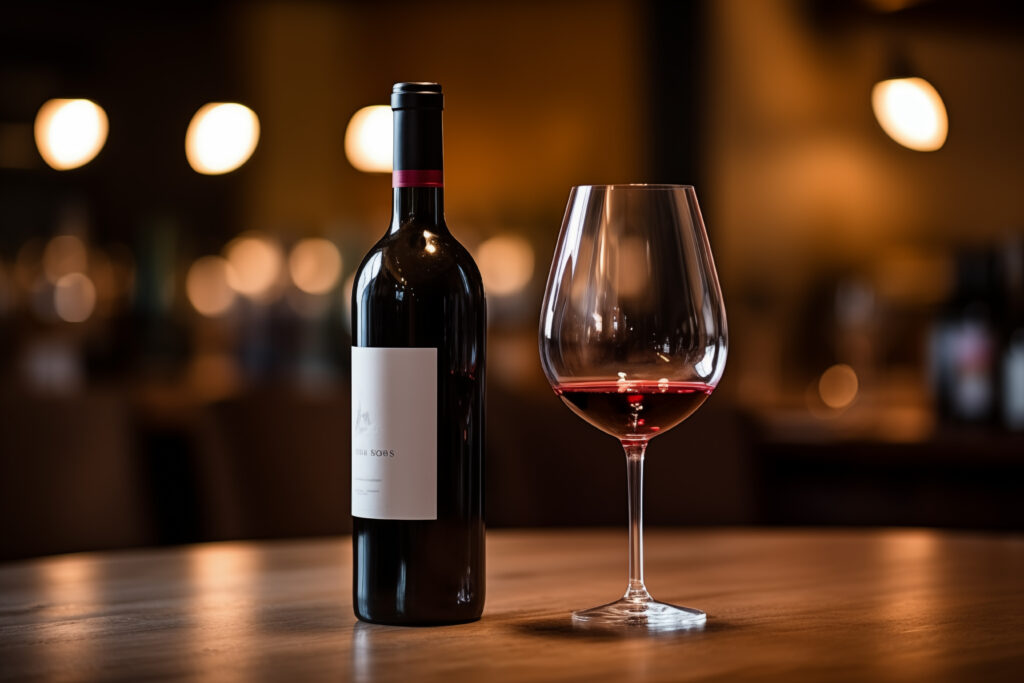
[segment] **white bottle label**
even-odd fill
[[[437,520],[437,348],[390,348],[352,347],[352,474],[351,515],[364,518],[402,520]]]

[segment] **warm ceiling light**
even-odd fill
[[[209,103],[200,108],[193,117],[186,132],[185,146],[187,159],[192,168],[199,173],[210,175],[227,173],[240,167],[251,157],[258,143],[260,132],[259,120],[255,113],[246,106],[235,103]]]
[[[361,171],[387,173],[392,172],[393,130],[393,114],[390,106],[382,105],[375,105],[362,108],[355,113],[350,120],[346,131],[345,142],[346,155],[352,166]]]
[[[213,255],[201,257],[194,262],[187,273],[186,282],[186,292],[189,300],[195,309],[201,314],[208,317],[217,317],[227,312],[235,302],[236,294],[229,284],[229,272],[231,267],[226,259]]]
[[[341,256],[336,246],[328,240],[320,238],[307,238],[299,241],[293,248],[289,257],[289,269],[293,282],[301,291],[311,294],[323,294],[331,290],[337,283],[341,275],[342,263]]]
[[[919,151],[934,151],[940,149],[946,140],[948,129],[948,120],[944,103],[935,88],[927,81],[921,78],[914,77],[885,80],[876,84],[872,92],[872,105],[876,117],[885,132],[898,143],[908,148]]]
[[[531,280],[534,269],[534,254],[530,243],[523,238],[515,235],[500,235],[482,242],[476,251],[476,260],[482,277],[485,290],[488,294],[503,296],[514,294],[522,290]]]
[[[88,99],[51,99],[42,105],[36,116],[34,129],[36,144],[41,156],[48,165],[57,170],[67,170],[81,167],[96,157],[105,144],[108,132],[108,120],[103,108]]]
[[[228,271],[228,282],[236,292],[252,298],[261,298],[269,294],[279,280],[283,257],[280,245],[268,238],[254,233],[237,238],[229,243],[225,249],[225,254],[231,267]]]

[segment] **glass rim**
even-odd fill
[[[608,190],[623,189],[669,190],[695,190],[694,186],[690,184],[641,183],[629,183],[625,184],[592,184],[574,185],[571,189],[604,189]]]

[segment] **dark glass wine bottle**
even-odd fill
[[[433,83],[397,83],[390,98],[394,116],[393,215],[387,232],[370,250],[357,271],[353,289],[352,414],[353,601],[355,614],[364,621],[392,624],[438,624],[471,621],[481,616],[485,593],[483,490],[484,399],[486,309],[481,276],[468,251],[448,231],[443,212],[442,87]]]

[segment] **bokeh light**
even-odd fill
[[[93,283],[84,273],[70,273],[60,278],[54,289],[54,308],[57,314],[62,320],[73,323],[84,322],[92,315],[96,302],[96,291]]]
[[[876,117],[885,132],[894,140],[905,147],[919,151],[936,151],[944,145],[948,131],[948,120],[944,103],[935,88],[927,81],[921,78],[903,78],[883,81],[875,85],[872,92],[872,105]]]
[[[219,256],[210,255],[199,258],[191,266],[186,277],[186,293],[191,304],[200,314],[209,317],[217,317],[227,312],[235,302],[236,294],[229,283],[229,272],[231,267],[227,260]]]
[[[230,266],[228,270],[228,283],[237,292],[245,296],[256,299],[264,298],[272,292],[280,277],[283,263],[283,255],[281,247],[274,240],[256,233],[250,233],[236,238],[225,247],[225,254]]]
[[[345,141],[346,156],[353,167],[360,171],[388,173],[392,171],[393,137],[393,116],[391,108],[385,105],[375,105],[362,108],[355,113],[350,120],[346,130]]]
[[[531,279],[534,271],[534,254],[531,244],[525,239],[516,235],[500,235],[491,238],[480,244],[476,252],[475,258],[481,273],[486,293],[490,295],[505,296],[517,293],[524,289]]]
[[[328,240],[321,238],[308,238],[299,241],[292,249],[288,261],[290,275],[296,287],[309,294],[323,294],[331,290],[337,283],[340,277],[342,268],[342,258],[336,246]]]
[[[43,252],[42,259],[43,271],[48,281],[55,284],[64,276],[73,273],[85,272],[88,264],[88,251],[83,241],[75,235],[58,235],[48,242]]]
[[[848,364],[837,364],[828,368],[821,376],[818,383],[818,390],[822,402],[829,407],[835,409],[842,409],[851,404],[857,395],[859,387],[858,377],[855,372]]]
[[[260,133],[260,125],[257,115],[246,106],[236,103],[209,103],[200,108],[193,117],[186,132],[185,146],[187,159],[192,168],[199,173],[210,175],[228,173],[238,168],[248,160],[256,149]]]
[[[36,144],[40,154],[47,164],[56,170],[69,170],[83,166],[95,158],[104,146],[108,133],[108,120],[105,111],[96,103],[86,99],[51,99],[43,104],[36,116],[34,130]]]

